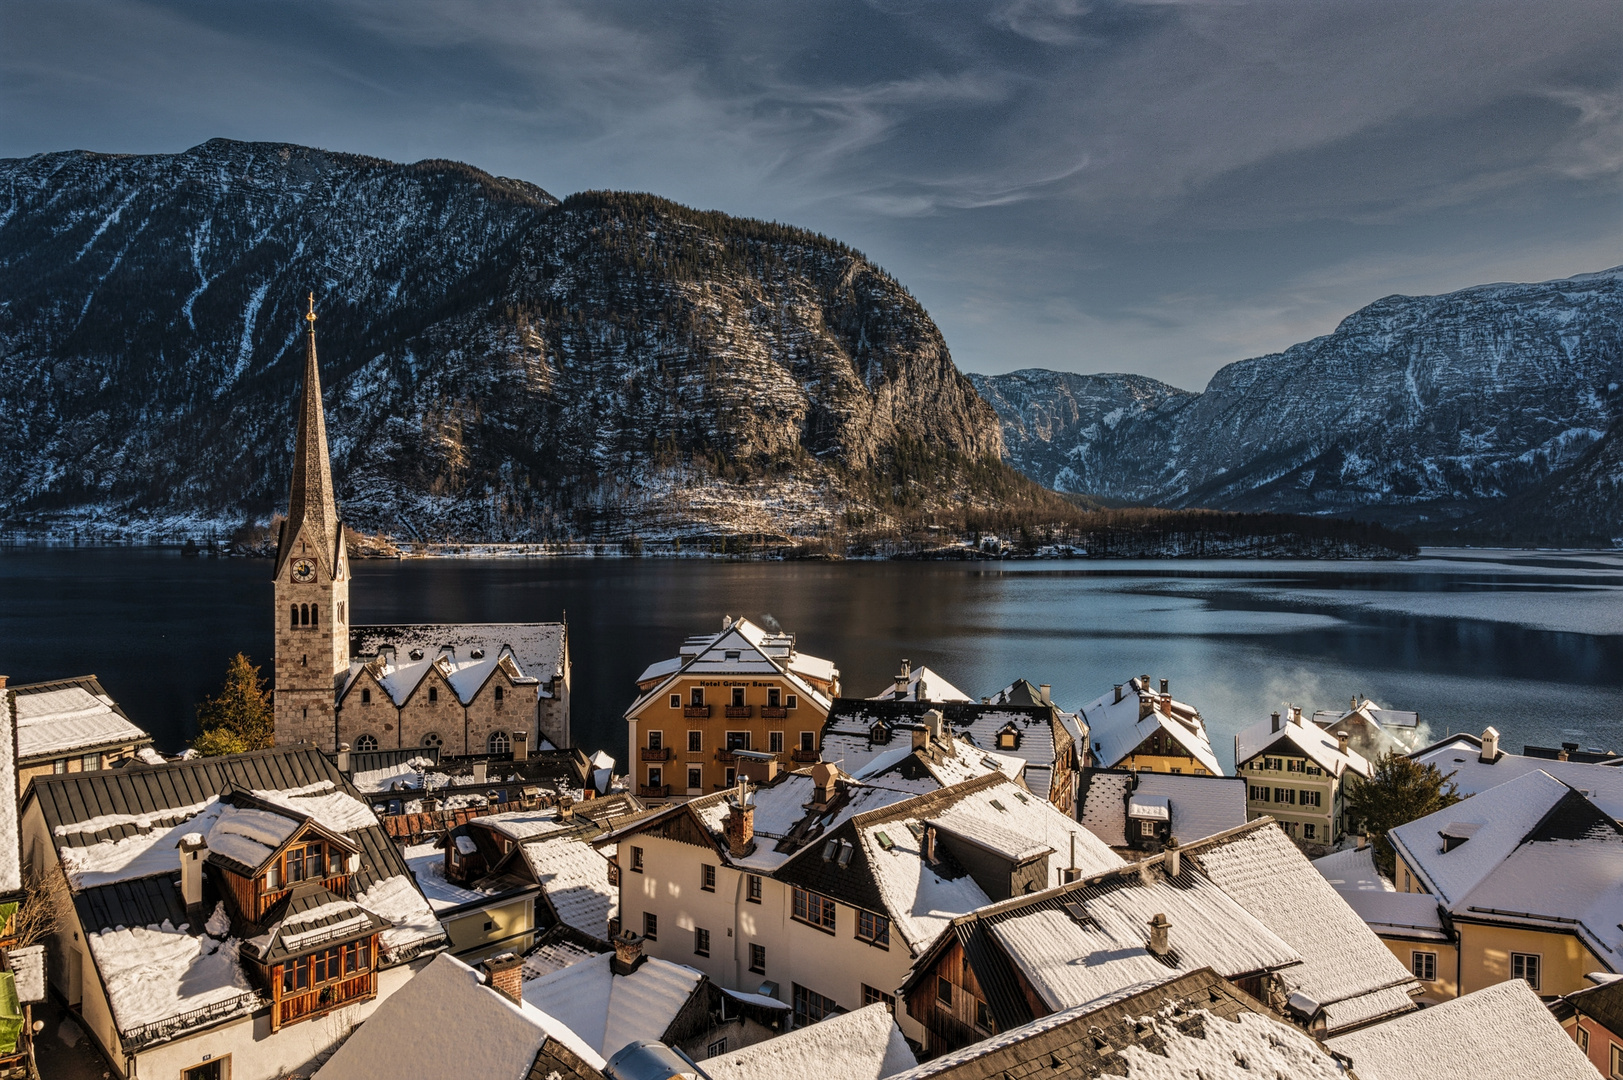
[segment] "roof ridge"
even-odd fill
[[[954,804],[963,798],[1004,782],[1015,783],[1000,772],[993,771],[959,783],[907,798],[883,807],[853,815],[848,821],[860,827],[909,815],[918,807],[941,803]]]

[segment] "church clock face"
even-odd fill
[[[292,577],[294,581],[301,583],[310,583],[316,579],[316,567],[313,561],[306,559],[301,559],[294,562],[292,566]]]

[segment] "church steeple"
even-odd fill
[[[314,329],[313,291],[305,318],[307,325],[306,355],[302,392],[299,408],[287,520],[277,563],[277,575],[281,573],[292,541],[302,533],[315,546],[324,570],[331,576],[337,569],[340,525],[334,495],[324,417]]]

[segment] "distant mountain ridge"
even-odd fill
[[[1271,355],[1240,361],[1222,368],[1199,395],[1131,375],[1076,376],[1031,370],[970,378],[1001,416],[1009,462],[1041,483],[1064,490],[1152,505],[1315,514],[1351,514],[1431,530],[1485,530],[1504,537],[1591,540],[1623,535],[1618,448],[1623,438],[1623,267],[1548,282],[1484,285],[1434,297],[1388,296],[1348,316],[1334,332]]]
[[[212,141],[181,154],[132,157],[68,151],[0,162],[0,415],[0,518],[103,530],[206,526],[268,516],[286,497],[304,294],[313,289],[336,480],[345,519],[362,528],[417,539],[525,540],[662,534],[783,532],[884,513],[898,461],[929,461],[940,482],[903,493],[928,508],[994,500],[972,478],[1001,469],[1004,483],[1028,484],[1002,465],[998,418],[956,370],[936,325],[902,286],[851,248],[804,230],[688,209],[652,196],[591,191],[560,201],[539,187],[442,160],[407,165],[289,145]]]

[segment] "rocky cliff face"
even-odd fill
[[[1105,409],[1102,419],[1044,427],[1047,417],[1070,410],[1075,391],[1030,372],[976,379],[1003,420],[1012,463],[1038,480],[1067,490],[1169,506],[1318,513],[1354,513],[1400,523],[1471,521],[1500,504],[1556,484],[1551,506],[1599,516],[1592,524],[1602,531],[1623,526],[1612,509],[1609,526],[1597,482],[1618,483],[1600,443],[1623,412],[1623,268],[1558,281],[1477,287],[1437,297],[1387,297],[1351,315],[1331,335],[1221,369],[1200,395],[1185,395],[1157,384],[1129,402],[1124,376],[1099,376],[1083,381]]]
[[[896,455],[924,446],[944,460],[974,463],[1002,452],[997,417],[955,369],[935,324],[899,284],[848,247],[805,231],[690,210],[651,196],[589,193],[560,202],[539,188],[447,162],[394,163],[291,146],[214,141],[179,155],[124,157],[73,152],[0,162],[0,416],[0,514],[14,521],[50,517],[103,529],[125,523],[225,523],[268,514],[285,499],[304,296],[314,290],[336,480],[345,517],[359,527],[418,538],[503,540],[692,532],[780,531],[849,511]],[[948,501],[975,501],[974,490],[936,492]]]

